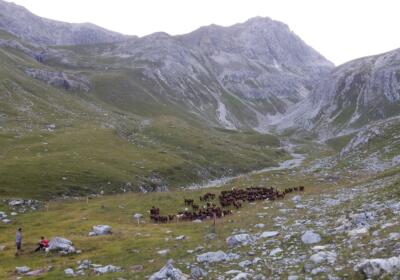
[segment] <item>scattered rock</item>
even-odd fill
[[[197,256],[197,261],[200,263],[206,262],[207,263],[216,263],[226,261],[230,261],[235,259],[239,259],[240,256],[238,254],[230,253],[227,254],[222,251],[218,251],[216,252],[208,252]]]
[[[154,273],[149,279],[150,280],[163,280],[167,279],[174,280],[187,280],[188,276],[184,274],[178,269],[173,266],[173,260],[169,260],[165,266],[158,272]]]
[[[131,271],[135,273],[139,272],[143,270],[143,265],[134,265],[132,266],[131,267]]]
[[[163,249],[165,250],[160,250],[156,252],[161,256],[166,256],[168,253],[169,255],[170,249]]]
[[[252,236],[248,234],[236,234],[238,235],[234,235],[227,238],[226,241],[229,247],[240,246],[244,245],[248,245],[254,242],[255,240],[256,239]]]
[[[312,232],[314,231],[309,230],[304,233],[301,238],[302,242],[306,244],[313,244],[317,243],[321,241],[321,238],[319,234]]]
[[[185,235],[181,235],[175,238],[175,239],[179,241],[179,240],[183,240],[187,238],[186,237]]]
[[[206,271],[199,267],[196,266],[191,269],[191,275],[194,279],[205,278],[207,277],[208,273]]]
[[[107,266],[98,267],[93,269],[93,271],[99,274],[103,274],[110,273],[119,272],[123,270],[119,267],[111,265],[105,265]]]
[[[64,270],[64,274],[68,276],[75,276],[74,270],[70,268],[68,268]]]
[[[279,235],[279,232],[275,231],[266,231],[260,234],[260,238],[269,238],[274,237]]]
[[[362,273],[368,278],[375,278],[380,276],[386,273],[391,274],[392,274],[396,273],[400,271],[400,257],[390,257],[392,258],[384,259],[367,259],[361,262],[354,267],[354,270]]]
[[[321,251],[317,253],[312,255],[310,258],[311,261],[318,264],[326,261],[327,262],[331,264],[334,264],[337,256],[335,252],[323,251]]]
[[[112,227],[108,225],[96,225],[98,226],[93,226],[93,231],[89,233],[89,236],[93,236],[104,235],[112,234]]]
[[[280,248],[276,248],[274,249],[270,252],[269,256],[274,256],[279,254],[284,251]]]
[[[25,274],[29,272],[31,270],[30,267],[26,266],[21,266],[23,267],[16,267],[15,271],[17,272],[15,273],[21,274]]]

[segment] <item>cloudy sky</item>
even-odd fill
[[[189,32],[201,26],[214,23],[225,26],[244,21],[255,16],[267,16],[285,23],[306,42],[337,65],[359,57],[381,53],[400,47],[399,29],[400,25],[400,0],[263,0],[11,0],[16,3],[24,6],[36,14],[45,17],[70,22],[91,22],[106,28],[126,34],[141,36],[159,31],[164,31],[170,34],[181,34]]]

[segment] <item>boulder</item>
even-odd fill
[[[93,226],[93,231],[89,233],[89,236],[105,235],[112,234],[112,227],[108,225],[95,225],[97,226]]]
[[[6,224],[10,224],[11,222],[11,220],[7,219],[3,219],[2,222]]]
[[[354,270],[362,273],[368,278],[377,278],[386,273],[389,274],[394,274],[400,272],[400,257],[390,257],[392,258],[384,259],[367,259],[361,262],[354,267]]]
[[[165,266],[159,271],[150,276],[149,280],[163,280],[167,279],[174,280],[187,280],[188,276],[184,274],[178,269],[173,266],[173,260],[169,260]]]
[[[70,240],[60,237],[56,237],[51,240],[50,239],[48,250],[51,251],[58,251],[66,253],[75,253],[76,251],[74,247],[73,248],[72,243]]]
[[[197,256],[197,262],[202,263],[206,262],[207,263],[215,263],[237,259],[240,257],[238,254],[231,253],[227,254],[225,252],[221,251],[216,251],[218,252],[208,252]]]
[[[302,235],[301,239],[303,243],[308,244],[313,244],[318,243],[322,240],[321,239],[320,235],[310,230],[308,230]]]
[[[229,247],[240,246],[244,245],[248,245],[254,242],[255,240],[255,238],[249,234],[236,234],[238,235],[233,235],[227,238],[226,241]]]

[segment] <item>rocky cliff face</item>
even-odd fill
[[[360,128],[371,122],[388,118],[399,115],[400,109],[400,50],[396,50],[379,55],[358,59],[347,63],[338,67],[323,79],[308,98],[294,107],[292,113],[285,117],[285,121],[279,124],[280,127],[288,127],[295,125],[316,130],[327,137],[351,132]]]
[[[171,36],[165,33],[159,33],[92,50],[94,62],[97,56],[113,62],[112,69],[130,68],[144,78],[135,81],[146,89],[149,99],[155,97],[171,104],[177,104],[182,108],[212,123],[231,129],[247,127],[262,131],[267,130],[271,118],[284,114],[289,106],[302,100],[314,86],[316,80],[327,74],[334,67],[331,63],[306,44],[284,24],[267,18],[255,18],[243,23],[229,27],[211,26],[201,28],[189,34],[180,36]],[[143,86],[143,79],[148,80],[147,84]]]
[[[46,45],[75,45],[88,44],[107,43],[120,41],[126,39],[126,37],[115,32],[112,32],[89,23],[79,24],[75,24],[60,22],[39,17],[33,14],[23,7],[12,3],[0,0],[0,29],[3,29],[21,38],[37,44]]]

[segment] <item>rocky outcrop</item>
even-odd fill
[[[64,72],[56,72],[49,70],[33,68],[27,68],[23,70],[28,76],[33,78],[44,82],[50,85],[61,88],[68,91],[81,91],[88,92],[91,87],[89,80],[82,76],[75,74],[68,74]]]
[[[76,252],[75,248],[71,245],[73,245],[71,241],[67,239],[60,237],[56,237],[52,239],[51,239],[49,243],[48,250],[51,251],[56,251],[67,254],[74,253]]]

